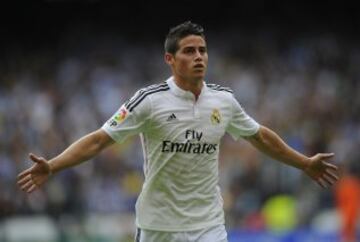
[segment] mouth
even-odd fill
[[[203,69],[204,68],[206,67],[202,64],[197,64],[193,66],[195,67],[194,68],[198,69],[199,68]]]

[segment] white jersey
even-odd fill
[[[136,204],[136,223],[139,228],[144,229],[162,231],[185,231],[196,230],[224,223],[223,203],[218,183],[218,159],[220,140],[227,131],[235,140],[242,136],[249,136],[255,134],[259,128],[259,124],[246,114],[229,89],[205,82],[197,101],[192,93],[178,88],[172,77],[163,83],[150,86],[139,91],[117,111],[111,119],[103,125],[103,129],[117,142],[123,142],[129,135],[140,134],[144,153],[144,168],[145,180]]]

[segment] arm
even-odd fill
[[[33,154],[29,155],[30,159],[36,163],[31,167],[18,175],[18,184],[21,189],[29,193],[33,191],[38,187],[48,180],[50,175],[58,172],[64,169],[75,166],[85,161],[90,159],[95,156],[105,148],[109,146],[114,143],[113,139],[101,129],[99,129],[83,137],[76,141],[72,144],[65,150],[59,155],[49,160],[49,161],[41,157],[38,157]]]
[[[99,129],[83,137],[76,141],[72,144],[63,152],[59,155],[52,159],[48,162],[50,167],[51,173],[54,174],[66,168],[75,166],[81,163],[94,157],[99,153],[105,148],[114,143],[113,139],[101,129]]]
[[[327,185],[331,185],[338,180],[337,171],[337,167],[325,161],[334,156],[334,153],[324,153],[326,154],[319,153],[312,157],[308,157],[296,151],[287,145],[276,133],[269,129],[263,126],[261,126],[259,130],[255,135],[247,137],[246,138],[249,142],[259,150],[273,158],[282,162],[286,164],[297,168],[302,170],[322,187],[326,187]]]

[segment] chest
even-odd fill
[[[209,100],[204,99],[195,101],[191,100],[182,100],[174,98],[170,98],[161,102],[157,102],[152,114],[150,125],[149,129],[152,135],[160,139],[164,139],[182,142],[188,141],[192,141],[201,143],[205,143],[209,142],[216,143],[221,139],[232,116],[232,111],[230,106],[228,103],[216,98]]]

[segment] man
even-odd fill
[[[120,143],[131,135],[140,134],[144,152],[144,166],[145,180],[136,205],[136,224],[139,229],[135,240],[145,242],[164,242],[182,241],[217,242],[228,241],[224,225],[224,216],[222,200],[218,183],[218,157],[220,140],[227,131],[235,139],[243,137],[261,151],[282,162],[302,170],[324,188],[338,180],[337,167],[327,162],[334,154],[317,154],[312,157],[307,157],[286,145],[281,138],[268,128],[260,125],[246,114],[234,97],[231,90],[214,84],[207,84],[204,80],[208,62],[207,48],[203,28],[191,22],[186,22],[170,29],[165,42],[165,62],[170,66],[173,76],[161,84],[156,84],[140,90],[119,109],[109,121],[104,124],[102,128],[81,138],[56,157],[49,160],[30,154],[30,158],[36,163],[18,176],[18,184],[25,192],[31,192],[43,184],[50,176],[66,168],[74,166],[93,157],[116,141]]]

